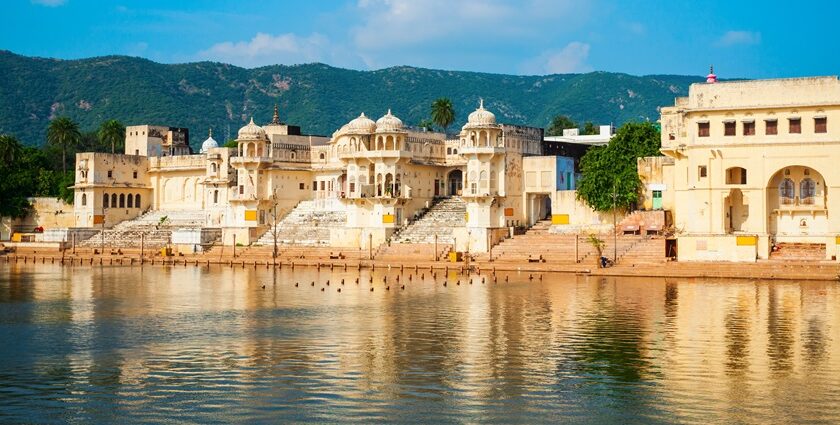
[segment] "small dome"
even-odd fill
[[[473,112],[469,114],[468,119],[467,126],[491,126],[496,125],[496,119],[494,114],[488,110],[484,109],[483,103],[483,99],[481,99],[479,108]]]
[[[355,118],[346,125],[346,131],[350,133],[364,133],[368,134],[373,133],[376,129],[376,123],[372,120],[367,117],[362,112],[359,117]]]
[[[263,128],[255,124],[252,117],[249,123],[238,131],[238,140],[263,140],[266,138],[266,134]]]
[[[200,153],[205,153],[209,150],[211,149],[218,148],[218,144],[212,137],[212,128],[209,132],[208,138],[203,142],[200,151]]]
[[[386,115],[382,116],[381,118],[376,121],[376,133],[385,132],[395,132],[402,131],[403,126],[403,122],[398,118],[392,114],[390,108]]]

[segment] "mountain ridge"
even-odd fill
[[[449,130],[460,128],[481,97],[500,122],[546,127],[555,114],[565,114],[580,122],[588,119],[596,124],[621,123],[633,120],[657,120],[659,106],[673,104],[674,97],[685,96],[691,83],[704,81],[700,76],[662,75],[633,76],[629,74],[600,71],[585,73],[539,75],[515,75],[430,69],[404,65],[368,71],[339,68],[327,64],[269,65],[250,69],[220,62],[206,61],[177,64],[164,64],[140,57],[112,55],[80,59],[62,59],[30,57],[0,49],[0,124],[0,133],[14,134],[26,145],[42,145],[50,118],[65,115],[79,122],[81,130],[92,131],[104,120],[114,118],[126,124],[154,124],[190,128],[192,147],[198,147],[211,126],[219,138],[235,137],[237,130],[253,116],[258,123],[269,122],[275,102],[280,106],[282,121],[301,126],[304,133],[328,135],[362,112],[375,119],[391,108],[406,124],[415,124],[429,116],[429,106],[436,97],[450,97],[456,110],[456,121]]]

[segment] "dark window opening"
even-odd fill
[[[777,135],[778,133],[778,122],[775,120],[766,120],[765,123],[765,134],[768,135]]]
[[[710,135],[710,124],[707,122],[700,122],[702,123],[698,123],[698,133],[699,137],[709,137]]]
[[[792,134],[800,134],[801,132],[801,119],[799,118],[793,118],[789,119],[789,133]]]

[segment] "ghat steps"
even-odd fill
[[[822,261],[826,260],[826,248],[825,244],[804,243],[777,243],[777,250],[771,252],[769,261]]]
[[[499,262],[516,262],[539,261],[540,257],[547,263],[562,264],[572,264],[576,262],[597,262],[597,252],[588,239],[588,235],[583,235],[550,233],[551,222],[547,220],[538,222],[523,234],[502,241],[492,251],[492,260]],[[619,264],[630,264],[636,262],[647,264],[657,264],[665,261],[665,241],[661,238],[652,238],[641,235],[622,235],[602,234],[597,237],[603,241],[602,254],[611,259],[617,252]],[[478,254],[476,259],[485,260],[490,258],[490,253]]]
[[[330,245],[330,232],[332,228],[341,228],[346,224],[347,216],[345,211],[334,209],[332,204],[324,205],[315,200],[302,201],[276,225],[277,244],[313,246]],[[254,245],[274,245],[273,227],[271,227],[256,241]]]
[[[423,216],[406,227],[397,235],[391,244],[434,244],[436,235],[439,246],[454,244],[454,229],[466,227],[466,203],[459,197],[452,197],[443,200],[432,206]]]
[[[438,260],[445,258],[448,253],[452,249],[452,245],[438,243],[436,248],[435,244],[421,243],[416,244],[402,243],[393,243],[384,247],[375,257],[376,260],[401,262],[401,263],[410,262],[418,262]]]
[[[158,210],[148,212],[134,219],[121,222],[110,229],[96,232],[93,236],[79,244],[82,247],[100,248],[103,244],[105,248],[138,248],[143,244],[146,248],[155,249],[165,246],[170,242],[172,230],[180,228],[202,228],[205,222],[205,212],[200,210],[196,211],[172,211]],[[163,217],[167,217],[165,221],[161,222]]]

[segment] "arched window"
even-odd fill
[[[731,167],[726,170],[726,184],[747,184],[747,170],[741,167]]]
[[[124,194],[120,194],[119,197],[119,208],[125,208],[125,196]]]
[[[779,195],[781,204],[789,204],[793,203],[794,193],[794,185],[793,181],[789,178],[784,178],[779,185]]]
[[[110,207],[112,208],[116,208],[117,206],[117,194],[112,194],[111,197]]]
[[[218,199],[219,191],[217,190],[214,191],[213,199],[213,203],[216,204],[218,203]]]
[[[217,164],[215,163],[211,163],[211,172],[216,173],[217,171]]]
[[[135,204],[135,208],[141,208],[141,198],[140,194],[135,194],[135,201],[134,199]]]
[[[127,197],[127,208],[133,208],[133,195],[131,194],[130,193]]]
[[[81,206],[86,206],[87,200],[86,194],[83,193],[81,197]]]
[[[804,178],[800,183],[800,197],[802,204],[813,204],[816,193],[816,185],[815,181],[810,178]]]
[[[104,193],[103,196],[103,208],[109,208],[109,195],[106,193]]]
[[[323,152],[319,154],[319,159],[323,160],[325,159],[325,155]]]

